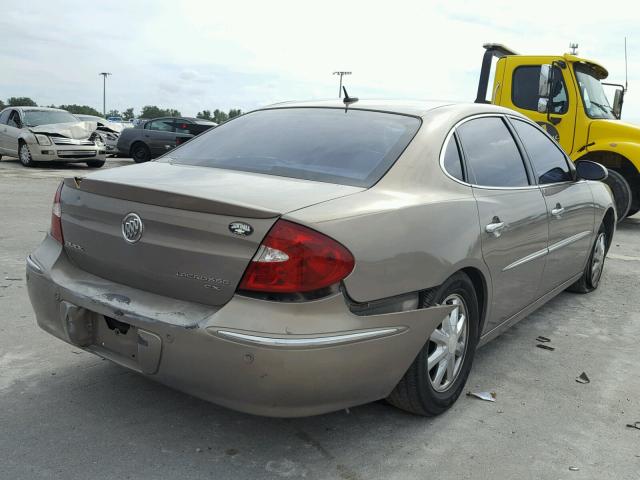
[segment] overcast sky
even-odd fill
[[[107,109],[134,107],[137,113],[144,104],[175,108],[190,116],[203,109],[253,108],[274,102],[296,99],[337,97],[337,77],[331,76],[334,70],[353,70],[346,82],[350,94],[362,98],[405,98],[474,101],[484,42],[503,43],[521,53],[560,54],[566,52],[571,41],[580,43],[579,54],[594,59],[608,68],[610,81],[624,82],[624,35],[629,39],[629,90],[622,118],[640,123],[640,35],[634,37],[640,26],[640,10],[634,2],[501,1],[464,2],[414,1],[359,2],[322,0],[312,1],[158,1],[16,1],[2,0],[0,23],[0,98],[29,95],[40,104],[87,104],[102,110],[102,80],[98,73],[105,70],[114,74],[107,80]]]

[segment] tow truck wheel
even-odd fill
[[[625,178],[619,173],[613,170],[609,169],[607,179],[603,181],[609,186],[613,194],[616,210],[618,222],[622,221],[628,214],[631,206],[632,196],[632,192],[629,184]]]

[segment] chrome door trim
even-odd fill
[[[541,257],[568,245],[577,241],[591,234],[591,231],[584,231],[564,239],[550,246],[532,253],[513,262],[502,269],[503,272],[517,267]]]
[[[502,113],[486,113],[482,114],[475,114],[458,121],[450,130],[445,138],[440,152],[439,161],[442,172],[450,179],[460,184],[475,188],[489,190],[504,190],[508,191],[519,190],[530,190],[540,188],[537,184],[523,186],[511,187],[487,186],[474,184],[460,180],[449,174],[444,166],[444,157],[448,144],[457,128],[464,123],[478,118],[491,117],[505,118],[509,116]]]
[[[543,249],[539,250],[519,259],[503,268],[502,271],[507,271],[544,256],[548,254],[549,251],[547,247]]]
[[[548,247],[548,251],[551,252],[555,251],[579,240],[591,234],[591,231],[584,231],[564,239]]]

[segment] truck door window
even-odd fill
[[[497,187],[521,187],[530,185],[522,157],[510,132],[502,119],[498,117],[483,117],[468,121],[459,126],[457,130],[466,161],[470,182],[480,186]]]
[[[534,126],[526,122],[514,119],[512,122],[517,134],[520,138],[523,144],[531,162],[539,184],[543,185],[547,184],[571,181],[572,177],[569,165],[563,153],[550,138]]]
[[[540,65],[533,66],[522,66],[518,67],[514,70],[512,82],[512,103],[519,108],[526,110],[537,111],[538,97],[538,87],[540,72]],[[552,114],[563,114],[567,112],[568,108],[568,101],[564,82],[561,71],[558,67],[554,67],[553,78],[553,83],[551,87],[551,102],[550,106]]]

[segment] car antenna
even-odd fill
[[[343,102],[345,105],[345,114],[350,104],[357,102],[359,99],[356,97],[350,97],[347,92],[345,87],[343,85],[343,89],[344,95]]]

